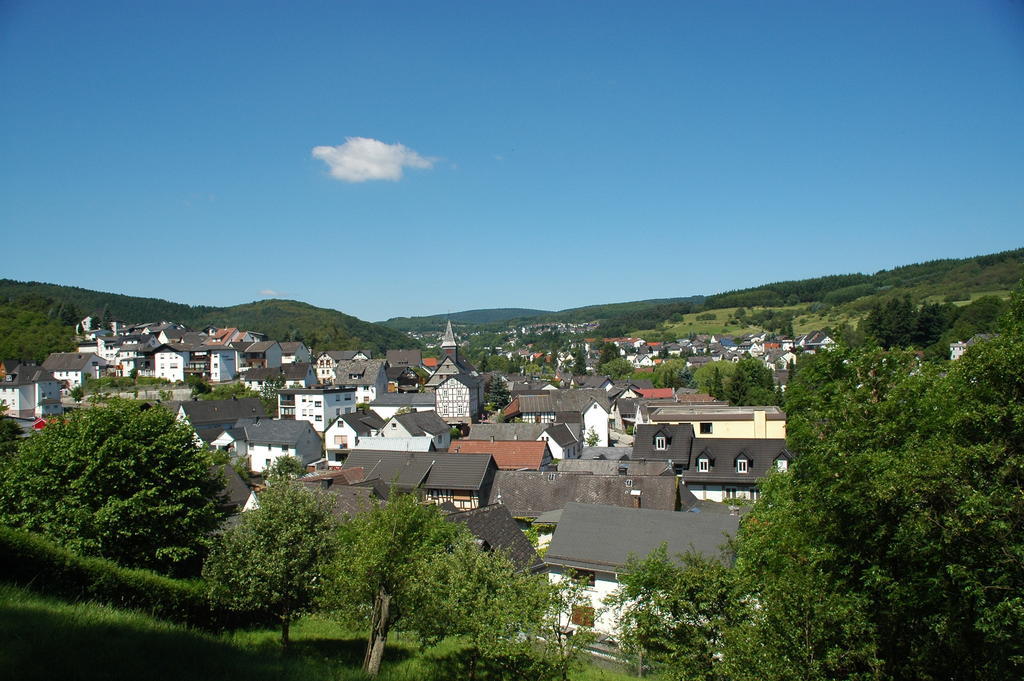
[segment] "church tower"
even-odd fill
[[[451,357],[453,361],[458,362],[457,353],[458,349],[450,320],[448,320],[445,332],[441,344],[441,349],[446,356]]]

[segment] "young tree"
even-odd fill
[[[585,437],[585,445],[588,447],[593,447],[597,445],[600,441],[600,437],[592,425],[587,431]]]
[[[75,385],[70,391],[70,396],[74,399],[76,403],[80,403],[84,396],[84,388],[80,385]]]
[[[274,460],[269,468],[265,472],[265,477],[268,482],[272,484],[280,482],[286,482],[305,474],[306,470],[302,462],[298,457],[292,456],[279,456]]]
[[[43,534],[78,553],[106,557],[126,566],[151,568],[167,572],[186,572],[197,567],[207,549],[209,535],[220,519],[214,502],[224,483],[211,475],[211,457],[196,443],[193,428],[177,420],[170,411],[127,400],[113,399],[106,404],[75,411],[24,441],[16,454],[0,463],[0,522]]]
[[[618,357],[606,363],[602,363],[598,368],[598,373],[606,375],[617,380],[626,378],[633,374],[634,368],[630,361],[622,357]]]
[[[444,520],[436,506],[421,505],[416,494],[402,494],[393,489],[388,502],[357,515],[341,528],[337,558],[332,566],[330,584],[327,596],[329,605],[339,616],[367,623],[370,631],[362,668],[371,676],[376,676],[379,671],[388,637],[392,630],[402,625],[402,618],[413,610],[419,590],[417,584],[423,577],[425,568],[436,555],[452,546],[459,528]]]
[[[278,408],[278,395],[280,391],[286,385],[283,377],[278,376],[265,381],[260,391],[259,397],[267,413],[276,417]]]
[[[572,370],[576,375],[585,375],[587,372],[586,356],[582,347],[579,347],[574,354],[574,360]]]
[[[537,650],[532,639],[537,624],[543,618],[548,602],[548,586],[544,576],[519,571],[504,553],[482,550],[466,532],[461,532],[453,550],[438,552],[425,566],[423,578],[414,583],[414,606],[408,627],[414,629],[425,643],[433,645],[448,637],[457,636],[467,645],[464,654],[460,655],[465,664],[464,677],[474,681],[481,668],[495,667],[507,673],[521,674],[523,662],[533,659]]]
[[[294,483],[281,479],[259,495],[259,508],[242,514],[240,523],[224,533],[203,567],[203,576],[208,582],[215,600],[241,610],[268,610],[280,620],[282,645],[288,647],[290,624],[299,616],[312,610],[323,588],[325,572],[336,546],[336,523],[331,512],[332,500],[324,495],[314,493]]]
[[[620,586],[607,603],[618,610],[621,641],[626,649],[663,667],[668,679],[718,679],[718,663],[722,656],[723,637],[742,606],[736,597],[732,572],[723,562],[692,553],[673,558],[667,555],[666,545],[662,545],[645,558],[633,557],[619,578]]]

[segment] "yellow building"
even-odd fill
[[[737,438],[786,439],[786,415],[778,406],[743,406],[737,407],[721,405],[686,404],[688,405],[640,406],[637,411],[637,424],[692,424],[695,435],[699,438]]]

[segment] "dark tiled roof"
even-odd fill
[[[368,412],[356,411],[341,415],[338,418],[349,426],[357,435],[366,436],[370,435],[372,431],[381,429],[386,421],[372,410]]]
[[[633,478],[617,475],[597,475],[577,473],[520,471],[499,471],[495,475],[488,503],[501,503],[507,506],[514,517],[535,517],[541,513],[562,508],[569,502],[600,503],[628,507],[634,506],[634,496],[630,492],[640,490],[641,505],[645,508],[672,510],[676,509],[676,481],[674,476],[640,476]]]
[[[477,539],[486,543],[485,548],[495,551],[503,551],[518,569],[524,571],[537,571],[543,567],[543,563],[531,544],[518,526],[506,507],[501,505],[488,505],[470,510],[451,513],[445,517],[449,521],[464,524]]]
[[[432,393],[419,393],[411,392],[407,393],[397,392],[389,393],[378,394],[371,404],[372,406],[403,407],[429,407],[433,408],[435,404],[435,395]]]
[[[317,437],[316,432],[308,421],[300,420],[283,420],[262,419],[258,421],[244,426],[245,438],[248,443],[289,445],[294,446],[310,435]]]
[[[388,350],[386,354],[386,361],[392,367],[415,367],[420,365],[422,360],[422,354],[420,350]]]
[[[367,480],[378,479],[388,484],[393,483],[402,488],[414,488],[423,484],[424,488],[462,490],[479,490],[485,486],[489,475],[495,467],[492,457],[486,454],[468,455],[431,452],[397,452],[366,450],[352,450],[344,464],[344,468],[363,467]]]
[[[234,422],[241,418],[267,417],[261,401],[257,398],[240,398],[238,399],[214,400],[200,400],[181,402],[180,406],[191,424],[195,428],[213,424]]]
[[[722,558],[723,546],[738,530],[739,516],[713,513],[679,512],[617,507],[613,506],[570,503],[565,507],[545,557],[546,564],[605,571],[616,571],[627,563],[631,556],[644,557],[663,543],[667,544],[669,556],[676,557],[691,550],[710,558]]]
[[[94,360],[101,365],[106,366],[107,361],[93,353],[51,353],[43,362],[42,367],[51,372],[57,371],[66,372],[71,372],[82,371],[89,367]]]
[[[708,483],[726,483],[753,484],[776,466],[776,461],[781,458],[787,461],[792,460],[792,455],[786,447],[786,441],[782,439],[726,438],[696,438],[693,443],[691,456],[687,469],[683,471],[683,480],[689,485]],[[711,458],[710,469],[706,472],[699,471],[697,461],[703,454]],[[748,458],[747,473],[738,473],[736,461],[742,456]]]
[[[695,437],[693,426],[689,423],[682,424],[645,424],[637,425],[634,431],[633,453],[631,458],[638,459],[655,459],[664,460],[669,459],[682,463],[689,460],[692,444]],[[666,445],[664,449],[660,450],[656,448],[656,440],[660,437],[664,438]]]
[[[242,373],[240,377],[241,381],[255,381],[262,382],[278,378],[288,381],[300,381],[306,379],[310,372],[311,368],[311,363],[290,363],[283,364],[279,367],[257,367],[249,369]]]
[[[551,424],[521,423],[491,423],[471,424],[469,438],[476,440],[488,440],[492,438],[499,441],[514,440],[537,440],[544,431],[549,428]]]
[[[399,423],[413,436],[418,436],[429,435],[434,436],[450,431],[450,426],[434,411],[418,411],[404,414],[399,414],[392,417]]]

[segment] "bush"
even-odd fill
[[[118,608],[145,612],[157,618],[210,630],[220,630],[273,622],[269,614],[258,612],[233,612],[210,600],[207,585],[203,580],[188,580],[165,577],[147,570],[123,568],[105,559],[81,557],[37,535],[0,526],[0,573],[5,580],[57,598],[69,600],[91,600]]]

